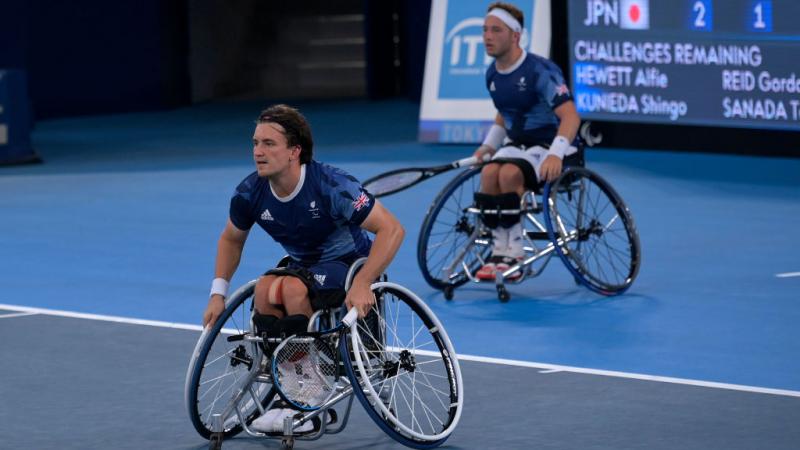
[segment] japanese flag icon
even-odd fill
[[[620,27],[623,29],[649,29],[649,0],[621,0],[620,5]]]

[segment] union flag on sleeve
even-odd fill
[[[353,206],[355,210],[355,211],[359,211],[364,207],[369,205],[369,198],[366,194],[362,192],[358,198],[353,202]]]

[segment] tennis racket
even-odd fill
[[[480,162],[475,156],[467,158],[461,159],[445,165],[423,168],[410,168],[398,169],[386,172],[370,178],[362,184],[365,190],[371,193],[376,197],[380,197],[390,195],[404,190],[432,177],[451,170],[463,167],[474,165]],[[484,159],[485,162],[491,156],[487,155]]]
[[[357,320],[358,312],[356,308],[351,308],[339,324],[333,328],[325,331],[300,333],[285,339],[274,349],[271,360],[273,384],[282,399],[302,411],[311,411],[319,409],[336,393],[336,383],[339,377],[339,354],[329,335],[338,333],[340,338],[352,325]]]

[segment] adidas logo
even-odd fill
[[[315,274],[314,277],[317,282],[322,286],[324,285],[324,282],[326,278],[326,275],[322,274]]]
[[[493,92],[496,91],[495,84],[493,80],[490,85],[490,86],[489,90]]]
[[[261,220],[268,221],[272,221],[274,220],[271,214],[268,209],[265,209],[261,215]]]

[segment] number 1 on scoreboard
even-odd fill
[[[749,31],[762,32],[772,32],[772,0],[755,0],[750,3],[750,9],[748,12],[748,27]]]

